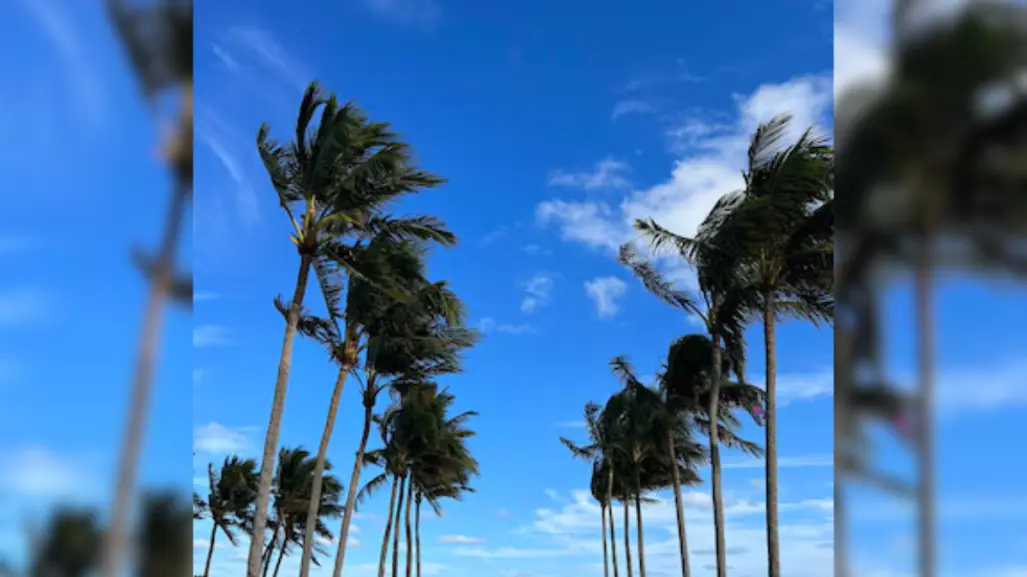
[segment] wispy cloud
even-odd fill
[[[58,453],[48,448],[36,445],[29,445],[0,455],[0,469],[6,472],[0,476],[0,493],[11,493],[23,497],[65,498],[79,496],[96,489],[95,465],[91,465],[88,458]]]
[[[834,459],[833,455],[827,454],[825,455],[806,455],[778,457],[778,468],[809,468],[834,467]],[[743,461],[727,462],[723,464],[723,468],[735,468],[739,469],[754,468],[763,469],[766,463],[760,459],[752,459]]]
[[[617,315],[620,310],[618,301],[626,292],[627,286],[624,281],[616,277],[610,276],[606,277],[598,277],[584,283],[586,293],[596,306],[596,311],[600,318],[608,319]]]
[[[247,166],[242,162],[240,150],[249,150],[243,144],[243,140],[237,132],[212,109],[205,107],[200,107],[197,112],[195,132],[197,140],[205,145],[214,156],[234,185],[233,190],[233,197],[235,208],[232,212],[240,216],[243,224],[251,226],[261,221],[258,201]]]
[[[225,327],[216,325],[202,325],[194,328],[193,335],[193,346],[199,348],[229,345],[234,343],[229,329]]]
[[[540,308],[547,305],[551,302],[554,285],[554,281],[551,275],[544,273],[536,273],[532,278],[522,284],[526,294],[521,304],[521,311],[529,314],[534,312]]]
[[[483,538],[479,538],[462,535],[441,535],[438,539],[439,543],[456,544],[471,544],[484,543],[487,541]]]
[[[486,234],[480,241],[482,245],[490,245],[508,236],[510,232],[510,227],[506,226],[502,226]]]
[[[537,244],[528,244],[522,247],[522,251],[527,254],[535,256],[550,255],[552,254],[552,251],[541,246]]]
[[[485,317],[480,320],[478,324],[478,329],[485,333],[490,333],[492,332],[513,335],[523,335],[534,334],[538,331],[530,324],[522,323],[518,324],[502,323],[496,321],[490,317]]]
[[[627,164],[612,157],[608,157],[601,160],[589,171],[568,171],[561,169],[555,170],[549,175],[548,185],[587,190],[622,189],[630,187],[630,181],[623,175],[630,170]]]
[[[616,103],[611,113],[611,120],[616,120],[624,115],[633,114],[647,114],[655,112],[653,108],[648,102],[637,100],[624,100]]]
[[[193,300],[197,302],[202,301],[207,301],[219,299],[221,295],[218,293],[210,291],[195,291],[193,295]]]
[[[196,426],[194,430],[194,449],[200,452],[217,454],[230,453],[243,453],[249,451],[253,446],[250,436],[255,429],[254,427],[247,427],[231,428],[215,422],[210,422],[203,425]]]

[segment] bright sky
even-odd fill
[[[720,194],[737,188],[746,139],[757,123],[779,112],[793,112],[798,130],[812,124],[831,131],[833,33],[839,84],[874,71],[884,50],[881,0],[840,0],[834,25],[830,3],[788,0],[772,3],[561,2],[459,3],[448,0],[348,0],[297,11],[271,2],[205,2],[196,12],[196,246],[183,246],[198,279],[195,318],[171,315],[143,472],[148,483],[205,484],[206,464],[230,452],[256,457],[263,443],[283,325],[271,299],[293,287],[297,258],[286,238],[288,228],[254,151],[255,131],[266,120],[278,137],[289,138],[302,89],[313,77],[397,128],[415,147],[422,166],[452,181],[402,207],[443,217],[462,239],[459,247],[432,256],[431,275],[451,281],[489,337],[468,356],[465,374],[447,379],[461,410],[476,409],[474,451],[482,466],[476,494],[423,521],[424,575],[541,577],[602,570],[598,507],[587,498],[589,466],[570,460],[557,435],[582,438],[581,411],[588,400],[601,402],[618,387],[605,365],[613,355],[629,354],[642,376],[655,372],[671,339],[700,328],[647,295],[612,259],[635,217],[652,216],[682,234],[691,232]],[[153,243],[168,189],[164,174],[152,157],[154,131],[96,7],[64,0],[24,1],[0,8],[3,21],[20,23],[0,41],[39,58],[17,62],[0,94],[15,105],[2,115],[9,144],[4,160],[18,189],[0,218],[0,261],[20,273],[0,282],[0,553],[19,550],[22,514],[64,497],[104,500],[121,428],[143,284],[126,259],[132,242]],[[1009,575],[1025,562],[1027,493],[1016,486],[1023,468],[1003,458],[1017,446],[1011,427],[1025,414],[1022,345],[1006,328],[1027,320],[1021,294],[962,282],[945,288],[940,338],[943,566],[948,575]],[[785,576],[821,577],[832,572],[832,333],[788,322],[779,328],[781,543]],[[765,574],[762,463],[729,453],[724,456],[729,555],[734,577]],[[296,349],[280,443],[316,448],[335,374],[320,348],[300,339]],[[912,559],[909,516],[875,496],[860,502],[856,537],[866,573],[892,577],[889,559]],[[676,572],[673,508],[666,501],[646,508],[646,553],[651,577]],[[356,520],[346,574],[373,573],[388,495],[369,500]],[[696,577],[712,576],[713,542],[707,485],[686,492],[688,531]],[[360,413],[355,384],[346,391],[329,458],[346,476],[359,435]],[[218,542],[212,576],[241,575],[246,550]],[[909,327],[897,326],[892,339],[896,372],[909,372]],[[750,333],[750,379],[762,382],[762,330]],[[196,564],[201,569],[210,525],[196,524]],[[894,320],[910,300],[897,294]],[[283,576],[297,570],[295,557],[283,564]],[[664,262],[684,284],[690,274]],[[749,426],[742,432],[759,441],[761,431]],[[191,439],[198,454],[188,473]]]

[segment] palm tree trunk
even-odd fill
[[[672,460],[671,470],[672,488],[674,493],[677,525],[679,540],[679,547],[683,577],[690,577],[690,573],[684,512],[683,500],[681,492],[680,472],[677,466],[676,455],[676,449],[674,435],[674,430],[668,431],[668,454]]]
[[[766,406],[764,411],[765,427],[765,474],[766,514],[766,531],[768,558],[768,577],[780,577],[780,560],[778,526],[778,509],[777,448],[776,444],[777,430],[776,399],[776,369],[775,306],[775,291],[766,292],[764,314],[765,364]]]
[[[934,392],[934,352],[932,312],[931,277],[932,258],[930,237],[925,236],[922,242],[915,275],[916,309],[916,323],[917,327],[919,387],[917,418],[917,442],[919,446],[920,460],[919,482],[917,494],[918,506],[920,577],[936,577],[936,567],[934,553],[935,532],[934,509],[934,463],[932,426],[932,412]]]
[[[341,577],[346,553],[349,529],[355,504],[362,467],[362,461],[368,441],[371,427],[373,407],[373,403],[368,404],[365,399],[364,408],[364,417],[362,435],[357,451],[351,475],[349,489],[340,532],[337,554],[334,565],[333,577]]]
[[[288,544],[288,540],[283,537],[283,542],[281,547],[279,551],[279,556],[277,561],[275,567],[272,577],[277,577],[282,561],[284,557],[285,550]]]
[[[281,525],[277,522],[273,524],[271,538],[265,548],[262,558],[262,577],[267,577],[268,572],[270,569],[278,527]]]
[[[639,562],[639,573],[640,577],[646,577],[644,544],[643,521],[641,499],[642,495],[641,488],[640,472],[638,467],[636,467],[634,480],[636,497],[635,502],[637,526],[636,524],[637,536],[637,542]]]
[[[398,476],[393,475],[390,501],[386,525],[384,531],[380,555],[378,577],[384,577],[385,571],[385,566],[388,550],[389,538],[391,533],[393,513],[395,508],[397,498]]]
[[[406,555],[406,577],[412,577],[413,561],[413,544],[412,535],[411,512],[413,504],[413,472],[411,472],[410,479],[407,489],[407,499],[405,515],[405,538],[407,546]]]
[[[400,478],[399,486],[397,511],[395,511],[393,540],[392,563],[391,572],[393,577],[398,577],[398,572],[399,552],[398,547],[400,543],[400,539],[401,517],[404,505],[405,489],[407,479],[405,475]]]
[[[326,422],[320,443],[313,474],[310,502],[306,522],[303,550],[300,563],[300,577],[308,577],[315,538],[315,531],[319,515],[319,509],[326,455],[333,431],[338,409],[345,383],[350,367],[343,364],[339,371],[330,401]]]
[[[610,542],[611,558],[613,569],[613,573],[614,577],[619,577],[619,571],[617,555],[617,550],[615,528],[614,514],[613,510],[614,506],[613,494],[612,489],[614,481],[614,473],[612,465],[609,468],[607,495],[608,510],[607,510],[610,535]]]
[[[131,506],[135,499],[135,487],[139,460],[157,357],[165,302],[172,288],[175,256],[181,230],[181,224],[189,198],[189,188],[183,183],[178,183],[172,194],[158,255],[153,271],[143,315],[142,327],[134,367],[128,417],[117,472],[111,520],[103,544],[100,576],[105,577],[116,577],[126,544],[126,535]]]
[[[711,467],[711,478],[714,519],[716,559],[716,577],[727,577],[723,506],[721,484],[721,471],[719,455],[718,419],[719,411],[719,399],[722,376],[722,352],[719,334],[712,334],[712,376],[710,403],[710,432],[709,436]]]
[[[609,577],[609,558],[608,551],[606,515],[607,507],[606,503],[600,503],[601,507],[601,513],[602,543],[604,567],[604,577]]]
[[[214,549],[217,532],[217,524],[213,524],[210,536],[210,542],[208,552],[206,559],[203,577],[208,577]]]
[[[291,363],[293,344],[312,260],[309,255],[302,255],[295,288],[287,317],[270,418],[263,451],[259,488],[253,520],[253,529],[248,560],[247,577],[257,577],[260,573],[260,559],[262,539],[257,538],[263,535],[266,524],[271,485],[282,416],[284,409]]]
[[[625,556],[626,561],[627,577],[632,577],[633,571],[631,555],[629,523],[629,498],[626,494],[623,498],[624,540]]]
[[[416,577],[421,577],[421,550],[420,527],[420,514],[421,508],[422,496],[419,492],[416,499],[415,520],[415,535],[416,557]]]

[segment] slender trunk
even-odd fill
[[[623,497],[623,515],[624,525],[623,530],[625,554],[625,561],[627,573],[627,577],[632,577],[633,573],[630,542],[629,533],[630,535],[629,526],[629,498],[626,493]]]
[[[208,577],[214,549],[218,526],[215,523],[212,528],[210,536],[210,540],[208,552],[206,559],[203,577]]]
[[[607,507],[606,503],[600,503],[602,520],[601,519],[602,537],[603,558],[604,564],[604,577],[609,577],[609,560],[607,540],[607,526],[606,522],[607,514]]]
[[[390,501],[386,525],[384,531],[380,555],[378,577],[384,577],[385,571],[385,566],[388,550],[389,539],[391,534],[392,522],[393,513],[396,505],[398,483],[399,477],[394,475],[392,481],[392,485]]]
[[[931,282],[932,259],[930,237],[922,239],[921,253],[918,259],[915,281],[918,354],[919,388],[917,414],[917,441],[919,445],[920,461],[919,481],[917,494],[918,508],[920,577],[935,577],[936,571],[934,552],[935,533],[934,508],[934,465],[932,419],[934,388],[934,354]]]
[[[778,524],[778,512],[777,453],[776,376],[775,299],[775,291],[768,291],[765,296],[764,321],[766,405],[764,412],[765,426],[765,452],[766,533],[768,557],[768,577],[780,577],[780,562]]]
[[[638,549],[639,565],[639,573],[640,577],[646,577],[643,523],[641,500],[642,495],[640,473],[638,466],[635,469],[634,487],[636,496],[635,502],[636,514],[637,545]]]
[[[175,254],[181,231],[181,225],[189,197],[189,188],[183,184],[178,184],[172,194],[159,250],[145,303],[141,330],[132,378],[130,406],[117,472],[111,520],[103,544],[100,576],[105,577],[116,577],[124,554],[127,529],[132,505],[136,499],[135,490],[139,461],[163,322],[163,309],[173,283]]]
[[[419,493],[416,500],[415,519],[415,536],[416,558],[416,577],[421,577],[421,550],[420,527],[420,518],[422,495]]]
[[[836,478],[833,489],[834,495],[834,549],[835,577],[849,577],[849,571],[847,551],[847,546],[848,542],[847,538],[845,496],[842,487],[842,479]]]
[[[682,577],[690,577],[690,573],[684,512],[683,500],[681,492],[680,472],[678,468],[674,435],[674,430],[668,431],[668,454],[671,460],[671,468],[672,488],[674,493],[677,525],[679,540],[679,549],[681,561],[682,573]]]
[[[401,520],[404,505],[405,489],[407,480],[405,475],[399,479],[398,503],[393,522],[394,523],[393,544],[391,573],[393,577],[398,577],[398,572],[399,552]]]
[[[264,550],[262,557],[262,577],[266,577],[270,568],[274,549],[275,541],[277,534],[277,525],[273,528],[271,538]]]
[[[407,545],[406,552],[406,577],[411,577],[413,565],[413,557],[411,516],[411,512],[413,500],[413,471],[410,475],[410,480],[407,487],[407,499],[405,515],[405,541]]]
[[[333,572],[333,577],[341,577],[346,553],[349,530],[356,499],[362,466],[362,460],[368,441],[371,427],[373,404],[365,403],[364,417],[362,435],[356,454],[350,481],[349,489],[340,532],[337,554],[335,560]]]
[[[266,524],[271,485],[282,415],[284,411],[292,354],[293,344],[312,260],[308,255],[302,255],[295,288],[287,316],[282,348],[268,428],[263,451],[259,488],[253,520],[253,529],[248,560],[247,577],[257,577],[260,573],[261,539],[256,538],[263,535]]]
[[[617,555],[617,544],[615,530],[614,511],[613,513],[614,504],[612,488],[614,481],[614,471],[611,463],[609,470],[607,496],[608,507],[607,511],[610,535],[610,544],[611,558],[613,569],[613,573],[614,577],[619,577],[619,571]]]
[[[279,551],[279,557],[278,557],[272,577],[277,577],[284,555],[286,548],[288,544],[288,540],[283,537],[283,542]]]
[[[710,432],[709,436],[711,467],[711,478],[714,519],[716,559],[716,577],[726,577],[727,573],[724,528],[724,519],[721,486],[721,471],[719,455],[718,419],[719,411],[719,399],[722,376],[722,352],[719,334],[713,333],[712,338],[712,377],[710,401]]]
[[[348,365],[343,365],[339,371],[330,401],[325,427],[322,435],[316,460],[312,483],[310,500],[305,527],[304,544],[300,564],[300,577],[308,577],[315,538],[315,531],[319,514],[319,508],[326,457],[346,379],[350,369]]]

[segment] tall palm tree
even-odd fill
[[[699,317],[705,326],[712,343],[709,415],[720,415],[721,389],[724,377],[722,368],[725,355],[729,359],[741,378],[744,373],[744,326],[755,305],[757,296],[752,292],[736,254],[722,250],[708,239],[716,233],[721,224],[742,201],[742,193],[732,193],[721,197],[701,224],[695,240],[671,233],[652,220],[637,220],[634,227],[649,240],[653,251],[659,251],[669,246],[676,248],[682,257],[695,266],[699,284],[698,299],[676,288],[667,280],[628,243],[621,247],[619,261],[633,272],[649,292],[676,308]],[[708,438],[711,467],[711,481],[714,519],[717,577],[726,577],[726,551],[721,476],[719,419],[711,418]]]
[[[386,205],[402,196],[442,184],[441,178],[412,168],[410,146],[399,141],[386,123],[371,123],[351,102],[340,106],[335,95],[326,95],[315,81],[308,86],[300,105],[294,141],[283,145],[270,138],[268,124],[261,125],[257,135],[257,148],[281,206],[288,216],[293,229],[290,239],[297,248],[300,260],[292,298],[288,303],[288,313],[270,417],[262,459],[260,484],[247,567],[247,577],[259,577],[261,562],[261,537],[265,530],[275,456],[288,382],[293,345],[311,267],[316,263],[327,266],[339,262],[351,274],[359,274],[347,257],[353,240],[381,234],[402,238],[409,237],[429,239],[448,245],[455,243],[455,237],[436,219],[429,217],[394,218],[385,213]],[[316,129],[310,126],[319,111],[320,116]]]
[[[100,524],[94,511],[84,510],[61,509],[54,513],[50,518],[47,526],[38,534],[32,536],[34,545],[30,555],[29,566],[29,575],[36,577],[52,576],[67,577],[85,577],[98,569],[100,552],[104,529]]]
[[[758,313],[764,325],[766,402],[764,413],[766,440],[766,523],[769,577],[780,577],[780,556],[778,538],[776,411],[776,356],[775,322],[780,318],[794,317],[818,324],[833,321],[833,152],[824,138],[815,136],[810,128],[795,141],[782,149],[781,142],[790,122],[790,115],[781,115],[758,127],[752,137],[748,154],[749,166],[745,176],[744,201],[716,234],[718,244],[729,246],[750,264],[752,289],[759,295]]]
[[[351,486],[343,519],[343,526],[334,571],[335,577],[341,575],[345,553],[345,537],[348,533],[349,522],[359,499],[355,486],[359,481],[372,421],[372,412],[379,395],[383,390],[390,389],[400,396],[414,383],[440,375],[461,371],[461,353],[480,339],[478,333],[463,326],[465,314],[463,304],[444,282],[431,283],[415,281],[407,285],[410,295],[406,300],[398,301],[369,283],[355,278],[350,285],[350,302],[360,304],[351,308],[347,314],[360,315],[360,322],[366,334],[364,349],[364,372],[361,384],[364,410],[363,429],[351,478]],[[405,274],[395,274],[396,278],[412,279],[414,269],[423,275],[423,253],[405,244],[397,248],[391,270],[410,270]]]
[[[597,403],[590,402],[585,405],[584,414],[584,422],[588,444],[581,447],[565,437],[560,436],[560,442],[569,449],[574,457],[584,459],[592,463],[592,481],[590,485],[593,491],[593,495],[600,504],[602,517],[601,521],[604,557],[604,569],[608,577],[609,569],[606,557],[607,553],[607,512],[609,508],[609,527],[614,577],[618,577],[619,573],[616,552],[616,543],[612,510],[613,502],[613,477],[615,470],[609,463],[613,449],[610,445],[609,435],[604,435],[600,420],[601,407]],[[603,491],[597,497],[596,490]],[[604,477],[598,480],[597,475]]]
[[[317,456],[312,499],[307,517],[306,534],[300,568],[301,576],[308,573],[314,539],[321,486],[320,475],[323,469],[346,379],[359,362],[359,356],[366,346],[366,331],[361,321],[383,299],[387,301],[397,294],[407,295],[414,286],[428,284],[424,277],[423,246],[409,241],[398,241],[386,234],[355,244],[348,253],[349,265],[360,271],[360,276],[350,277],[348,284],[342,280],[342,268],[328,259],[317,260],[314,265],[326,303],[327,314],[321,318],[302,310],[297,328],[300,334],[317,342],[326,348],[330,359],[339,367]],[[287,317],[289,309],[276,298],[276,307]],[[357,480],[351,480],[351,493],[356,484]]]
[[[247,530],[252,520],[253,509],[259,482],[256,470],[257,466],[253,459],[244,460],[235,455],[225,458],[220,470],[216,471],[213,464],[208,464],[208,476],[209,492],[206,501],[194,494],[194,518],[210,518],[212,525],[203,576],[208,577],[218,531],[222,532],[232,545],[236,544],[235,529]]]
[[[296,545],[303,547],[305,540],[305,529],[316,468],[316,460],[305,448],[281,448],[273,488],[273,513],[271,525],[273,529],[272,540],[263,556],[266,557],[265,572],[269,569],[274,551],[270,548],[277,546],[278,556],[272,576],[276,576],[282,562],[290,547]],[[322,481],[316,538],[331,540],[333,536],[323,519],[340,517],[341,513],[340,498],[343,487],[335,477],[325,472]],[[331,463],[326,461],[324,471],[332,470]],[[315,544],[314,551],[324,554]]]

